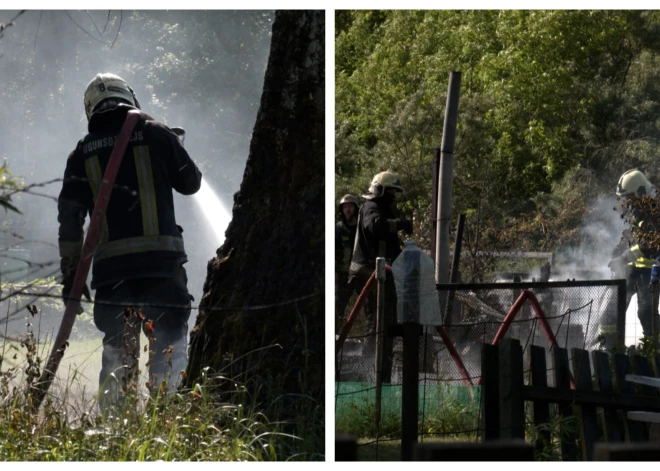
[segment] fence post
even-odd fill
[[[407,322],[402,325],[403,343],[402,400],[402,428],[401,451],[402,461],[413,461],[414,447],[417,442],[419,403],[419,393],[418,389],[419,375],[419,340],[421,327],[419,323],[415,322]]]
[[[498,355],[499,347],[488,344],[482,344],[482,356],[481,369],[482,373],[481,390],[482,418],[482,442],[500,439],[499,414],[499,376]]]
[[[377,298],[376,335],[375,370],[375,379],[376,385],[375,396],[375,423],[377,430],[381,420],[382,386],[383,379],[382,377],[383,347],[384,321],[385,298],[385,288],[386,272],[385,268],[386,260],[381,256],[376,259]]]
[[[627,312],[626,295],[626,280],[617,280],[617,322],[618,346],[625,348],[626,310]]]
[[[357,461],[357,442],[355,436],[348,434],[337,434],[335,440],[335,461]]]
[[[576,440],[577,434],[577,427],[574,426],[575,417],[573,413],[573,406],[571,402],[559,401],[556,406],[557,413],[561,418],[559,429],[560,429],[560,448],[563,461],[577,461],[578,457],[578,452]],[[552,347],[551,351],[554,374],[555,388],[563,390],[570,390],[570,377],[571,375],[569,366],[568,353],[566,349],[556,347]]]
[[[594,370],[599,390],[605,393],[614,393],[614,388],[612,380],[612,376],[610,370],[610,359],[608,353],[597,351],[592,351],[592,358],[594,366]],[[617,412],[616,408],[610,407],[603,407],[603,433],[606,442],[622,442],[625,435],[623,424]]]
[[[582,457],[587,461],[593,461],[593,446],[597,439],[597,422],[596,407],[585,404],[576,406],[579,420],[580,441],[582,449]],[[586,391],[590,392],[593,390],[592,377],[588,353],[585,349],[572,348],[572,354],[573,370],[575,379],[576,391]]]
[[[658,272],[660,267],[654,266],[651,273],[651,282],[649,288],[651,290],[652,304],[652,337],[653,341],[657,344],[658,338],[658,300],[659,290],[660,286],[658,282]]]
[[[544,449],[550,445],[552,437],[549,429],[541,426],[550,422],[549,405],[548,401],[534,400],[532,406],[533,420],[537,433],[535,444],[535,450],[540,454]],[[530,385],[537,387],[547,387],[547,366],[545,352],[543,347],[536,345],[530,345],[530,368],[531,372]]]
[[[619,353],[615,353],[613,359],[614,371],[614,375],[616,379],[615,388],[615,392],[626,394],[635,394],[634,384],[625,381],[625,375],[633,373],[629,356]],[[628,434],[628,437],[631,442],[642,442],[648,440],[648,431],[646,425],[640,422],[627,419],[626,414],[622,413]]]
[[[523,386],[524,382],[523,373],[522,347],[517,339],[505,338],[500,342],[498,363],[500,379],[499,384],[500,414],[499,420],[500,430],[500,437],[506,439],[525,439],[524,428],[525,422],[523,393]]]

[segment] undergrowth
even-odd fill
[[[33,389],[45,363],[44,346],[29,329],[17,342],[0,341],[0,460],[7,461],[255,461],[282,460],[321,460],[319,441],[323,440],[323,410],[310,400],[301,400],[297,413],[307,419],[294,424],[270,420],[269,408],[255,402],[240,378],[226,378],[207,369],[193,388],[168,391],[166,380],[157,385],[143,379],[138,361],[125,362],[124,369],[128,372],[121,383],[121,403],[99,410],[99,400],[103,393],[88,396],[71,393],[75,386],[84,390],[89,386],[77,384],[89,380],[75,370],[70,370],[68,378],[50,391],[40,410],[35,411],[32,403]],[[228,381],[234,386],[232,394],[217,395],[215,389],[219,383]]]
[[[464,388],[459,387],[455,388],[437,386],[432,401],[420,394],[420,411],[418,419],[418,433],[428,438],[439,437],[450,439],[462,438],[466,440],[473,439],[479,422],[479,397],[470,398]],[[397,389],[390,386],[385,388],[383,394],[388,400],[384,399],[379,422],[377,424],[376,415],[375,400],[371,390],[366,394],[348,395],[343,401],[342,407],[336,411],[335,428],[337,432],[349,433],[361,438],[390,437],[399,437],[401,430],[400,396],[393,392]],[[425,408],[421,402],[426,401]],[[391,393],[393,397],[387,397]]]

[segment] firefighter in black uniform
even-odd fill
[[[637,313],[645,336],[652,336],[652,298],[649,286],[650,282],[651,268],[654,264],[654,260],[660,253],[657,247],[653,247],[645,241],[634,236],[634,232],[629,229],[624,232],[621,242],[613,249],[612,258],[608,265],[616,278],[625,278],[627,282],[626,297],[626,307],[630,302],[633,294],[637,293],[637,300],[638,306]],[[653,187],[641,171],[634,169],[624,173],[620,178],[617,186],[616,195],[621,198],[633,199],[645,195],[652,196]],[[660,223],[654,215],[642,215],[632,202],[632,217],[631,224],[639,228],[639,232],[644,232],[649,225],[653,228],[660,228]],[[606,337],[616,333],[616,326],[608,324],[601,326],[601,335]]]
[[[117,378],[121,378],[125,338],[124,309],[129,305],[142,310],[146,335],[154,335],[157,341],[149,348],[154,351],[149,370],[155,385],[169,377],[168,387],[174,389],[187,362],[187,324],[191,309],[191,297],[187,289],[187,276],[183,265],[187,260],[182,237],[183,229],[175,223],[173,190],[185,195],[195,194],[201,186],[201,174],[173,131],[161,122],[141,119],[136,125],[119,169],[100,233],[100,239],[93,260],[91,288],[96,289],[94,321],[98,329],[104,333],[102,363],[99,381],[102,403],[117,402]],[[79,142],[67,160],[62,189],[58,201],[59,242],[64,302],[71,290],[83,242],[83,225],[87,214],[91,214],[114,143],[130,109],[141,108],[131,88],[118,75],[98,74],[88,85],[84,99],[89,133]],[[139,334],[140,321],[136,316],[129,322],[134,322]],[[139,338],[130,339],[138,346]],[[171,345],[174,349],[165,354]]]
[[[353,250],[357,225],[357,217],[359,209],[359,201],[357,197],[348,193],[339,201],[339,209],[341,220],[336,223],[335,230],[335,313],[336,327],[338,327],[344,316],[346,308],[351,296],[356,290],[355,284],[349,285],[348,280],[348,273]]]
[[[377,257],[385,257],[389,266],[401,252],[401,242],[397,232],[402,230],[409,234],[412,234],[412,222],[398,216],[395,201],[396,194],[402,192],[403,188],[397,175],[386,170],[375,176],[369,189],[369,194],[362,196],[366,200],[359,211],[356,238],[349,274],[349,282],[357,282],[361,287],[375,270],[375,261]],[[388,273],[385,285],[385,316],[383,329],[396,323],[396,294],[393,276]],[[375,352],[375,336],[376,294],[374,290],[369,298],[370,308],[366,311],[367,317],[365,332],[367,336],[365,344],[367,352]],[[383,357],[383,382],[389,382],[391,375],[393,352],[393,339],[384,334]]]

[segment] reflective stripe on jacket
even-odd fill
[[[201,183],[201,173],[180,143],[176,135],[164,124],[154,121],[140,121],[135,128],[120,166],[102,226],[92,269],[92,288],[127,279],[146,277],[169,277],[186,259],[181,228],[176,224],[172,190],[189,195],[199,190]],[[83,240],[83,225],[87,214],[91,215],[114,144],[129,107],[122,107],[104,113],[90,121],[90,133],[80,141],[67,160],[63,185],[58,201],[59,241],[62,271],[65,276],[77,267]]]

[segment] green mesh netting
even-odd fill
[[[470,387],[446,384],[423,385],[419,384],[419,406],[420,418],[441,419],[448,414],[455,414],[460,411],[478,415],[480,396],[480,386]],[[358,423],[368,419],[375,409],[375,385],[371,383],[341,382],[335,384],[335,422],[339,430],[352,430]],[[381,410],[381,417],[401,418],[401,398],[402,386],[385,384],[382,389]]]

